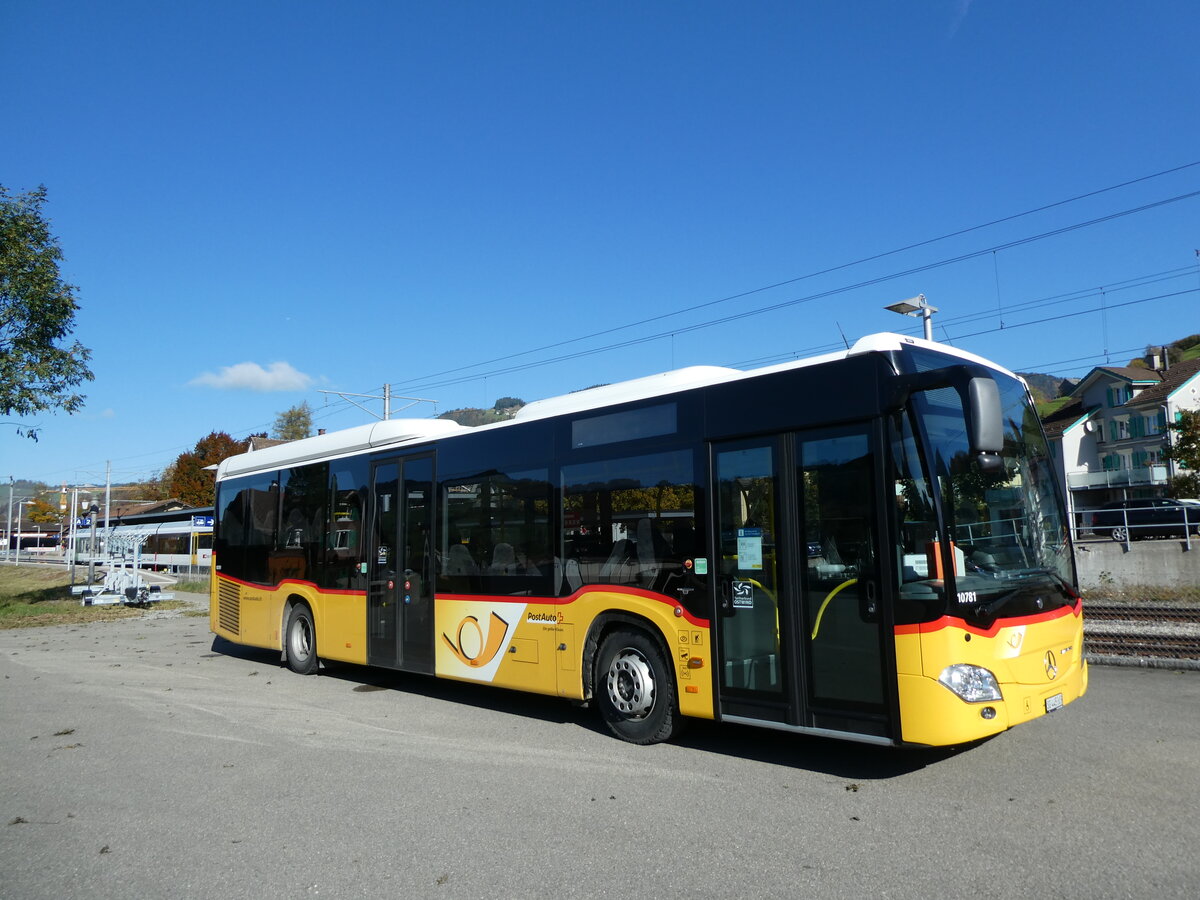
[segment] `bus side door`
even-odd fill
[[[777,435],[716,445],[713,460],[717,520],[714,559],[717,586],[720,708],[722,717],[855,733],[886,739],[892,732],[888,710],[882,631],[886,623],[880,590],[875,439],[869,425]]]
[[[433,673],[433,596],[434,582],[433,555],[434,489],[432,455],[375,462],[372,476],[373,507],[369,564],[370,575],[368,591],[368,664],[424,673]]]

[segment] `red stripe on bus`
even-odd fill
[[[362,590],[329,589],[318,587],[315,583],[296,579],[286,579],[275,585],[266,585],[246,581],[220,573],[217,573],[218,579],[238,584],[251,589],[274,591],[281,587],[288,585],[296,585],[310,588],[325,595],[361,596],[365,597],[367,592]]]
[[[689,624],[705,628],[711,627],[709,620],[695,616],[670,598],[658,593],[634,587],[611,585],[588,585],[578,589],[572,594],[562,598],[528,596],[457,594],[437,593],[436,600],[545,605],[569,605],[586,594],[595,593],[603,593],[633,596],[669,605],[682,611],[680,618],[685,619]]]
[[[1001,629],[1047,622],[1070,615],[1080,616],[1082,612],[1082,603],[1077,602],[1074,606],[1066,606],[1049,612],[1009,619],[998,620],[987,630],[969,624],[962,618],[951,616],[944,616],[931,622],[908,625],[899,625],[894,628],[895,635],[910,634],[927,634],[936,632],[946,628],[956,628],[983,637],[994,637]]]

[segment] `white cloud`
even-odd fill
[[[286,362],[275,362],[265,368],[257,363],[243,362],[232,366],[222,367],[217,373],[207,372],[203,373],[191,380],[188,384],[223,389],[236,389],[263,392],[302,390],[314,383],[311,377],[297,370]]]

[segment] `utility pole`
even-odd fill
[[[68,543],[68,552],[70,556],[70,583],[73,587],[75,583],[77,519],[78,513],[77,508],[78,488],[73,486],[68,514],[70,521],[70,531]]]
[[[106,461],[105,511],[105,530],[106,536],[110,531],[111,482],[111,461]],[[107,550],[107,536],[105,540]]]
[[[10,554],[11,549],[12,527],[12,510],[14,483],[13,475],[8,477],[10,481],[6,533],[5,557],[7,558]]]
[[[437,403],[437,401],[430,399],[393,395],[391,385],[385,383],[382,395],[371,395],[328,390],[320,390],[319,393],[332,394],[338,396],[371,415],[386,421],[391,418],[393,397],[395,396],[399,399],[412,401],[396,411],[410,408],[420,402]],[[384,409],[382,417],[352,399],[356,397],[372,400],[383,400]]]
[[[14,566],[19,566],[20,561],[21,539],[21,528],[22,508],[26,501],[20,501],[18,504],[18,513],[16,543],[16,553],[13,561]]]
[[[96,542],[97,520],[99,512],[98,506],[93,502],[89,508],[89,514],[91,522],[90,529],[90,540],[88,572],[88,585],[95,584],[95,567],[97,547]]]

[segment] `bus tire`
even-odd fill
[[[678,711],[673,671],[667,664],[657,641],[644,631],[633,629],[619,629],[609,634],[602,643],[597,658],[594,691],[601,716],[609,729],[615,736],[631,743],[644,745],[668,740],[678,732],[681,717]]]
[[[317,671],[318,661],[315,628],[312,613],[306,604],[296,603],[289,613],[285,630],[285,645],[287,664],[292,671],[301,675],[308,675]]]

